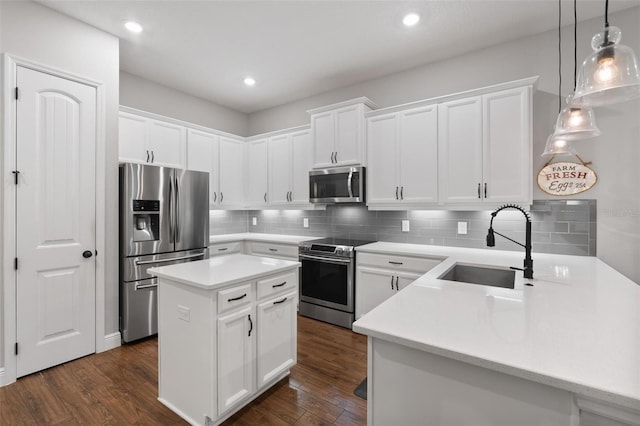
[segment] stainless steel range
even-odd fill
[[[299,311],[301,315],[317,319],[347,328],[351,328],[354,318],[355,290],[355,247],[374,242],[368,241],[334,238],[318,239],[299,243],[299,260],[302,264],[300,275],[300,298]]]

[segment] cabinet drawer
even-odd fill
[[[257,297],[259,300],[286,290],[297,289],[298,279],[298,271],[294,270],[286,273],[266,278],[258,281],[257,284]]]
[[[217,300],[218,314],[243,306],[251,304],[254,300],[253,284],[243,284],[218,291]]]
[[[257,242],[250,242],[250,253],[253,255],[282,258],[290,260],[298,260],[298,245],[293,245]]]
[[[243,253],[243,241],[237,241],[235,242],[222,243],[211,245],[209,247],[209,253],[210,257],[235,253]]]
[[[393,255],[370,253],[357,253],[357,260],[358,266],[363,265],[371,266],[390,270],[405,271],[412,271],[420,273],[424,273],[436,266],[445,259],[437,258],[414,257],[403,255]]]

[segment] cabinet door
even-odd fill
[[[258,379],[257,390],[267,384],[294,365],[296,361],[296,337],[297,329],[296,316],[297,292],[291,292],[269,300],[258,305],[257,312],[257,375]]]
[[[487,201],[496,202],[531,202],[531,136],[530,87],[525,87],[483,95],[484,162],[483,171],[486,188],[486,195],[483,186],[483,196]]]
[[[379,203],[399,203],[398,166],[398,117],[395,113],[379,116],[371,117],[367,121],[368,164],[367,175],[367,204],[371,205]],[[422,161],[417,159],[413,161]]]
[[[336,161],[336,165],[355,165],[363,163],[363,153],[364,149],[363,142],[363,110],[361,105],[354,105],[348,107],[342,108],[335,111],[335,123],[336,139],[335,146],[336,156],[334,157]]]
[[[243,187],[243,142],[233,139],[224,137],[220,137],[220,156],[219,160],[220,170],[219,193],[218,201],[221,206],[229,208],[240,208],[244,206]]]
[[[248,206],[259,208],[263,208],[267,206],[269,201],[268,194],[268,139],[263,139],[246,143],[247,157],[246,167],[248,179],[245,192],[247,197],[246,201]]]
[[[297,132],[291,134],[291,157],[292,161],[291,170],[291,204],[298,206],[306,206],[310,205],[309,200],[309,172],[312,168],[311,159],[311,136],[310,131],[306,130],[305,131]]]
[[[269,178],[270,180],[269,185],[270,205],[285,205],[289,204],[289,197],[291,189],[291,162],[290,139],[290,135],[279,135],[269,139]]]
[[[255,364],[253,358],[255,333],[256,333],[256,320],[253,307],[249,306],[217,319],[218,338],[217,342],[218,396],[218,414],[220,415],[247,399],[254,391]]]
[[[185,141],[186,137],[186,131],[185,127],[173,124],[155,120],[148,120],[148,148],[151,152],[151,163],[155,165],[186,169],[185,153],[186,147]]]
[[[199,171],[209,172],[209,184],[210,206],[215,206],[218,200],[218,165],[217,161],[218,157],[219,139],[217,135],[192,129],[188,129],[187,134],[187,169]]]
[[[333,112],[328,112],[316,114],[311,117],[311,121],[313,153],[313,168],[322,168],[335,166],[333,159],[333,155],[335,151],[335,140],[334,117]]]
[[[392,271],[388,271],[363,267],[358,267],[356,274],[356,303],[355,307],[356,311],[356,320],[365,314],[393,295],[395,294],[395,275]]]
[[[444,203],[481,203],[482,169],[482,106],[480,97],[473,97],[440,104],[438,108],[439,156],[439,186],[441,198]]]
[[[438,127],[437,116],[438,112],[436,104],[399,113],[400,133],[399,149],[400,153],[400,171],[401,201],[409,203],[436,203],[438,199]]]
[[[148,151],[146,147],[146,118],[131,114],[120,112],[119,115],[119,162],[147,163],[147,155]],[[150,158],[150,152],[148,156]]]
[[[399,291],[405,288],[410,284],[420,277],[422,275],[416,275],[408,274],[404,273],[406,274],[397,274],[396,277],[396,286],[397,290],[395,291]]]

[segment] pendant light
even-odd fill
[[[602,134],[595,122],[595,115],[592,108],[586,107],[572,106],[573,95],[569,95],[566,100],[566,105],[559,114],[557,120],[554,135],[569,140],[574,140],[591,138]],[[577,0],[574,0],[574,81],[573,91],[575,92],[577,84],[577,6]]]
[[[547,139],[543,153],[541,154],[543,157],[548,156],[556,156],[573,155],[576,153],[571,144],[570,140],[563,136],[556,134],[556,128]],[[558,105],[559,117],[562,111],[562,107],[561,88],[562,84],[561,63],[561,0],[558,0]]]
[[[640,70],[633,50],[626,46],[619,44],[621,40],[621,31],[618,27],[609,26],[608,17],[608,6],[609,0],[605,0],[605,21],[604,30],[592,37],[591,46],[594,51],[583,62],[578,75],[578,82],[576,92],[573,101],[573,106],[599,106],[622,102],[640,97]]]

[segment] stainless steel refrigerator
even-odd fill
[[[209,225],[209,173],[138,164],[121,164],[119,171],[120,195],[120,329],[123,342],[130,342],[157,333],[157,277],[147,273],[148,268],[204,259],[208,257]]]

